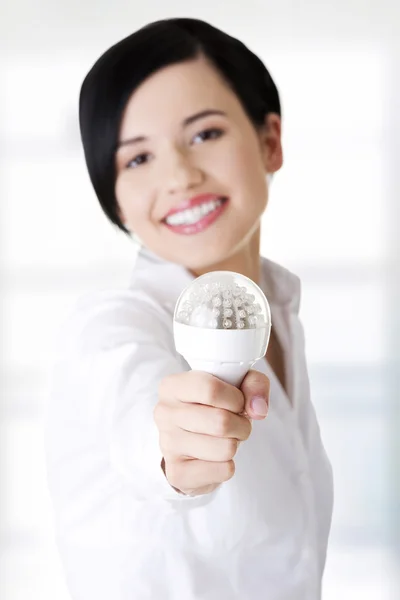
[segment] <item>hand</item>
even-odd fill
[[[154,411],[154,418],[160,434],[160,446],[164,458],[162,467],[171,486],[188,495],[197,495],[209,493],[233,476],[235,471],[234,459],[239,443],[248,439],[252,428],[250,419],[263,419],[267,415],[269,398],[269,379],[259,371],[249,371],[243,381],[239,389],[218,379],[210,374],[198,371],[190,371],[164,378],[159,387],[159,400]]]

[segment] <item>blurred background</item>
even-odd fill
[[[106,222],[89,183],[79,139],[77,112],[79,87],[88,69],[106,48],[150,20],[175,16],[202,17],[241,39],[266,62],[279,88],[282,97],[285,164],[272,183],[271,200],[264,222],[263,253],[301,275],[303,284],[302,317],[305,328],[312,390],[324,440],[335,473],[335,508],[324,586],[324,600],[350,599],[385,600],[399,598],[400,546],[399,426],[400,356],[400,173],[400,3],[396,0],[278,0],[248,0],[244,3],[135,1],[2,0],[0,11],[0,278],[1,289],[0,336],[0,599],[5,600],[69,600],[54,541],[52,510],[47,490],[43,443],[43,417],[48,395],[54,340],[58,329],[78,297],[91,290],[126,285],[135,259],[135,245]]]

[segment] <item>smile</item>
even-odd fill
[[[205,202],[196,207],[178,212],[166,218],[166,223],[170,225],[194,224],[199,221],[205,216],[215,211],[222,203],[222,199],[218,199],[207,202]]]
[[[192,208],[187,208],[169,215],[163,220],[164,224],[171,230],[179,234],[190,235],[202,231],[210,226],[222,213],[225,209],[227,202],[227,198],[220,197],[200,203]]]

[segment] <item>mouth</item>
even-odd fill
[[[213,224],[225,210],[229,200],[227,197],[219,197],[215,196],[191,207],[167,215],[161,222],[172,231],[179,234],[190,235],[203,231]]]

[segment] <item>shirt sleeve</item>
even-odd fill
[[[100,299],[85,299],[67,322],[59,338],[58,355],[53,372],[50,404],[47,416],[47,448],[48,470],[53,490],[67,489],[65,478],[76,476],[68,464],[85,463],[90,456],[97,455],[97,467],[86,473],[86,488],[93,480],[93,490],[99,486],[105,470],[109,470],[108,478],[114,478],[114,487],[120,483],[127,484],[138,500],[205,503],[205,497],[194,498],[177,492],[168,482],[161,467],[162,455],[159,445],[159,434],[152,414],[158,399],[158,385],[166,375],[182,372],[185,367],[172,348],[173,341],[167,321],[168,315],[163,316],[158,306],[153,306],[133,293],[123,292],[118,294],[102,294]],[[68,488],[68,494],[73,495],[74,484]],[[75,494],[81,486],[75,485]]]

